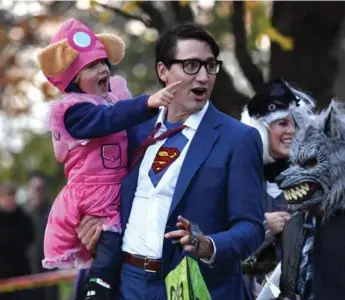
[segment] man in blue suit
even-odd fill
[[[250,299],[243,281],[240,261],[248,256],[259,247],[264,238],[263,179],[262,144],[258,131],[218,111],[209,100],[218,73],[221,67],[222,62],[218,60],[219,48],[215,40],[198,25],[188,23],[175,26],[162,35],[156,45],[156,70],[160,81],[165,85],[180,81],[179,89],[167,110],[163,109],[152,119],[135,127],[128,133],[130,157],[146,139],[150,135],[157,137],[169,130],[175,133],[152,143],[123,182],[122,189],[121,207],[123,230],[123,262],[121,272],[120,299],[166,299],[164,278],[180,261],[184,250],[198,258],[201,271],[213,300],[235,300]],[[85,245],[92,248],[99,234],[99,225],[102,221],[95,218],[88,218],[82,222],[79,233]],[[191,233],[191,221],[199,225],[200,231]]]

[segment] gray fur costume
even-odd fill
[[[288,201],[289,209],[295,213],[285,227],[283,234],[283,249],[282,272],[280,286],[282,291],[280,299],[287,299],[296,300],[298,294],[301,299],[323,300],[328,299],[345,299],[345,279],[343,275],[345,268],[344,250],[345,246],[344,232],[345,228],[345,113],[343,105],[332,101],[327,110],[317,115],[300,125],[301,128],[297,134],[291,153],[291,167],[283,172],[277,180]],[[302,265],[307,257],[308,275],[303,279]],[[308,237],[313,237],[313,242],[307,256],[305,251]],[[315,220],[312,232],[305,226],[308,220]]]

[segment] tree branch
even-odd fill
[[[182,7],[179,2],[180,1],[169,1],[170,5],[172,8],[174,12],[176,22],[180,23],[188,21],[193,22],[194,20],[194,16],[192,11],[189,5]]]
[[[243,107],[248,101],[248,97],[239,92],[235,87],[233,83],[232,77],[222,68],[217,77],[215,85],[211,96],[212,102],[219,110],[240,120],[241,112]]]
[[[249,81],[252,85],[254,90],[257,91],[261,87],[264,82],[263,75],[259,68],[254,64],[250,55],[248,52],[246,44],[246,36],[244,20],[244,1],[234,1],[234,11],[231,19],[232,23],[233,32],[235,39],[235,53],[238,60],[240,66],[244,74]]]
[[[162,14],[155,6],[154,8],[153,2],[147,1],[138,1],[137,3],[140,9],[150,17],[152,24],[153,27],[157,29],[159,33],[162,33],[165,28],[165,22],[162,16]]]
[[[150,28],[154,27],[151,20],[148,17],[146,21],[144,17],[142,17],[138,16],[127,13],[124,11],[118,8],[111,6],[106,5],[108,4],[104,4],[98,3],[98,5],[99,5],[114,12],[114,13],[123,17],[126,19],[131,20],[136,20],[142,22],[146,27],[150,27]]]
[[[75,2],[73,1],[55,1],[49,4],[48,5],[49,11],[55,15],[59,15],[61,16],[74,6],[75,6]]]

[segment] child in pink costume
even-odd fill
[[[90,267],[93,255],[80,243],[75,230],[84,215],[106,217],[101,238],[96,250],[95,260],[90,270],[89,279],[86,289],[86,299],[106,299],[112,288],[119,266],[114,266],[113,257],[121,254],[121,225],[119,204],[121,182],[127,173],[127,137],[125,129],[152,118],[157,108],[169,104],[175,92],[175,83],[150,96],[142,95],[132,99],[124,78],[117,76],[110,78],[110,63],[118,64],[124,56],[124,43],[119,37],[109,34],[95,34],[78,20],[71,19],[65,22],[46,48],[39,55],[39,62],[42,70],[49,81],[63,93],[62,100],[52,102],[49,125],[52,135],[54,150],[57,161],[64,163],[67,183],[56,198],[50,213],[46,229],[44,245],[45,258],[42,263],[45,268],[55,268]],[[71,135],[73,125],[82,122],[85,126],[85,131]]]

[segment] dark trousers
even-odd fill
[[[139,268],[133,266],[128,264],[123,264],[121,269],[120,278],[120,285],[117,296],[114,296],[114,300],[163,300],[167,299],[164,280],[159,273],[151,273]]]
[[[84,269],[80,271],[74,285],[74,291],[73,300],[80,300],[84,299],[84,286],[89,279],[95,277],[99,278],[113,286],[117,285],[119,281],[120,267],[122,266],[118,265],[123,261],[118,256],[122,256],[121,245],[122,240],[120,234],[118,233],[107,231],[103,231],[100,238],[99,242],[97,243],[95,256],[94,261],[90,269]]]
[[[100,239],[96,247],[96,252],[94,261],[90,269],[88,274],[89,278],[95,277],[100,278],[112,286],[114,286],[119,281],[120,265],[122,259],[119,259],[119,256],[122,256],[121,245],[122,240],[119,233],[107,231],[103,231],[101,235]]]

